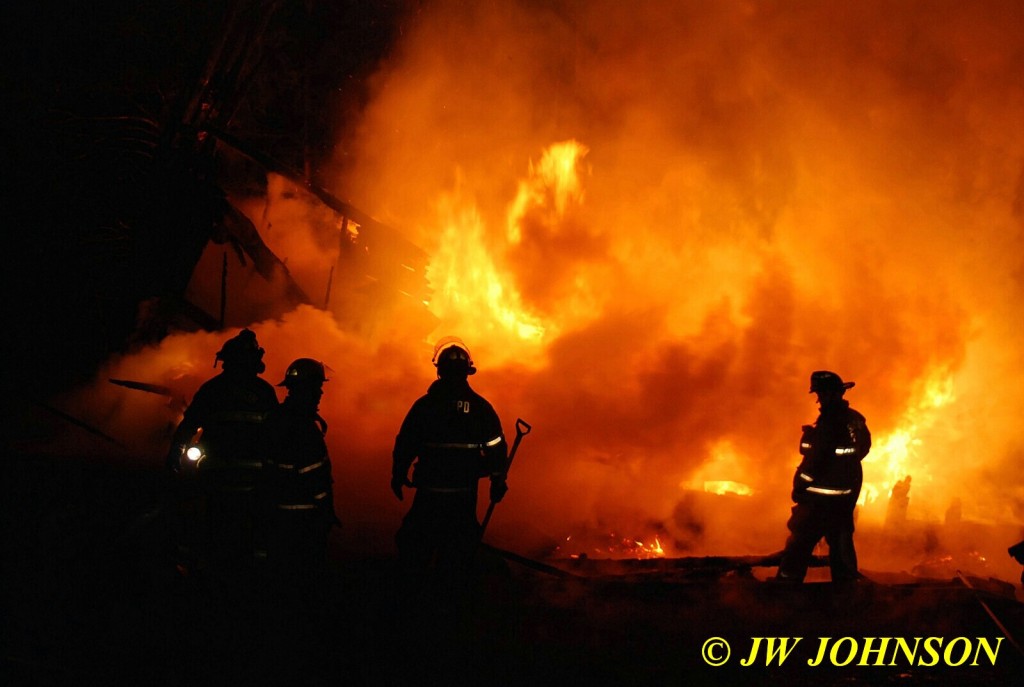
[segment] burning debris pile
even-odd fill
[[[594,555],[606,558],[634,558],[638,559],[661,558],[665,556],[665,551],[657,534],[646,544],[641,540],[631,537],[625,537],[611,532],[604,538],[596,539],[592,537],[590,541],[574,541],[571,535],[567,537],[564,544],[555,548],[555,555],[561,554],[564,548],[568,553],[568,557],[575,560],[584,559]]]

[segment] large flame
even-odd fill
[[[935,425],[948,418],[944,411],[955,399],[952,377],[947,374],[933,376],[925,380],[920,393],[907,408],[894,429],[875,440],[870,458],[865,467],[865,483],[861,495],[860,504],[864,506],[881,502],[881,497],[887,496],[895,485],[910,477],[922,478],[928,482],[933,481],[936,474],[934,463],[937,448],[940,455],[946,452],[925,438]]]
[[[427,272],[427,277],[436,294],[430,302],[431,311],[439,317],[443,331],[459,331],[472,340],[504,340],[512,343],[541,341],[546,329],[537,318],[524,310],[522,300],[513,283],[504,276],[508,272],[497,268],[494,248],[488,244],[482,218],[473,206],[461,206],[457,195],[445,195],[439,203],[440,240]]]
[[[308,310],[256,327],[277,371],[298,355],[317,355],[336,368],[323,403],[334,427],[352,428],[330,436],[339,465],[339,510],[394,524],[401,508],[387,499],[387,453],[405,408],[430,382],[429,347],[441,335],[459,335],[471,346],[480,372],[472,381],[495,405],[510,431],[518,415],[536,427],[513,468],[505,515],[559,541],[577,525],[646,541],[674,539],[692,550],[780,548],[801,427],[818,412],[806,384],[812,370],[832,369],[858,384],[846,397],[867,417],[876,445],[866,460],[861,522],[881,521],[892,485],[912,475],[911,516],[937,522],[957,498],[965,518],[1019,528],[1024,522],[1019,440],[1022,261],[1024,202],[1024,41],[1019,3],[960,3],[935,13],[885,2],[786,4],[565,2],[553,3],[429,3],[403,34],[402,43],[375,79],[363,121],[342,144],[336,188],[428,250],[433,329],[391,321],[388,338],[367,340]],[[319,292],[334,251],[276,238],[264,237]],[[201,360],[219,341],[206,337],[182,348]]]

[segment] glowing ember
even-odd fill
[[[566,537],[564,546],[555,546],[555,556],[562,555],[567,552],[570,559],[574,559],[594,557],[620,559],[629,558],[640,559],[663,558],[666,554],[659,536],[654,536],[652,542],[649,538],[646,542],[638,538],[623,537],[613,532],[603,537],[589,537],[577,538],[576,546],[584,546],[584,551],[569,543],[573,540],[572,536]],[[586,540],[585,544],[580,544],[580,540]]]
[[[722,440],[714,444],[710,449],[708,458],[699,470],[679,484],[681,489],[699,489],[705,492],[718,495],[733,494],[744,496],[754,495],[754,489],[747,484],[736,480],[720,479],[713,476],[724,475],[742,475],[748,459],[740,453],[732,442],[728,440]]]

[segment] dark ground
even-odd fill
[[[687,684],[834,685],[1009,685],[1024,676],[1020,653],[1004,639],[995,666],[923,667],[902,665],[812,669],[806,665],[822,636],[987,637],[994,642],[1002,633],[980,603],[984,600],[1014,637],[1024,637],[1023,605],[1000,593],[973,592],[957,581],[923,581],[913,584],[866,584],[845,592],[825,583],[783,588],[743,574],[703,575],[651,573],[563,579],[489,554],[481,558],[480,583],[457,604],[403,600],[393,558],[362,558],[334,549],[324,591],[318,598],[281,600],[271,596],[258,573],[231,580],[197,573],[182,575],[169,551],[167,521],[158,508],[167,488],[161,473],[90,461],[7,454],[2,465],[3,579],[2,665],[5,685],[317,684],[418,685],[534,684],[681,685]],[[756,636],[804,637],[803,645],[785,665],[738,667]],[[713,635],[726,638],[734,648],[728,667],[710,668],[701,659],[702,644]]]

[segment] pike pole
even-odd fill
[[[1020,654],[1024,655],[1024,649],[1000,620],[991,608],[981,597],[977,590],[960,570],[956,570],[956,576],[964,585],[968,589],[972,591],[975,599],[980,605],[999,630],[1008,641]]]
[[[516,419],[516,436],[509,454],[508,460],[505,467],[504,476],[506,479],[513,460],[523,437],[530,433],[532,429],[531,425],[519,418]],[[479,537],[481,541],[497,502],[491,500],[481,525]]]

